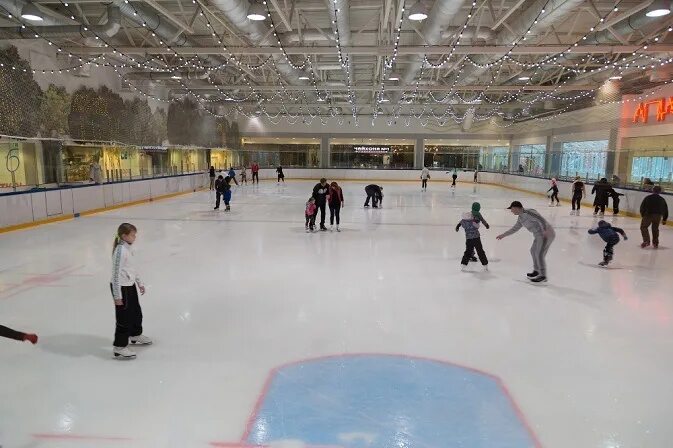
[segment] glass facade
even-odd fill
[[[509,170],[510,151],[509,147],[496,140],[488,141],[477,141],[461,144],[459,140],[427,140],[425,144],[424,159],[425,166],[438,169],[456,169],[472,170],[476,169],[492,171],[505,171]]]
[[[519,162],[512,170],[522,174],[534,176],[542,176],[545,174],[546,160],[546,144],[526,144],[522,145],[514,146],[515,159]]]
[[[320,140],[316,139],[296,138],[289,138],[285,139],[277,138],[243,138],[243,149],[236,152],[236,165],[244,164],[249,167],[252,162],[257,162],[261,168],[267,168],[276,167],[279,165],[289,168],[304,167],[318,167],[320,163],[319,155],[320,153]]]
[[[664,182],[669,183],[673,181],[673,157],[655,156],[640,156],[632,158],[630,177],[633,182],[641,182],[645,179],[648,178],[654,182],[660,183]]]
[[[557,174],[563,177],[569,177],[580,176],[586,179],[600,179],[606,175],[606,169],[608,150],[608,140],[599,140],[597,141],[588,141],[566,142],[562,142],[560,170]]]
[[[412,169],[414,165],[414,142],[410,140],[370,139],[333,139],[330,143],[330,167],[337,168],[386,169]]]

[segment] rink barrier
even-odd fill
[[[192,193],[207,187],[209,179],[206,173],[193,174],[131,181],[108,184],[79,186],[0,195],[0,233],[26,229],[40,225],[58,222],[92,214],[169,198],[184,194]]]

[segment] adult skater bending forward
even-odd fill
[[[513,234],[523,227],[530,231],[534,236],[534,240],[530,250],[533,261],[534,268],[533,272],[527,274],[528,278],[533,282],[538,283],[547,281],[545,256],[549,248],[555,237],[555,233],[553,227],[536,211],[532,209],[524,209],[522,204],[518,201],[514,201],[508,208],[513,214],[518,216],[517,222],[511,229],[496,237],[499,240]]]
[[[382,191],[383,187],[373,184],[366,186],[364,191],[368,194],[365,202],[364,207],[369,207],[370,198],[371,199],[373,208],[378,208],[379,201],[382,205],[383,194]]]

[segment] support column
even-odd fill
[[[422,169],[424,165],[424,138],[418,138],[415,140],[414,153],[414,169]]]
[[[610,130],[607,150],[605,174],[608,180],[612,181],[612,176],[616,174],[621,178],[623,183],[626,179],[626,169],[621,170],[622,166],[623,166],[621,158],[618,157],[617,148],[619,129],[614,128]]]
[[[329,136],[322,136],[320,144],[320,168],[329,168],[330,164],[330,153]]]

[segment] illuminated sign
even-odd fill
[[[662,123],[665,119],[667,114],[673,114],[673,96],[668,98],[662,98],[639,103],[633,117],[633,123],[647,123],[649,119],[650,106],[656,106],[656,120]]]
[[[378,154],[385,154],[390,153],[391,149],[389,146],[354,146],[353,149],[355,153]]]

